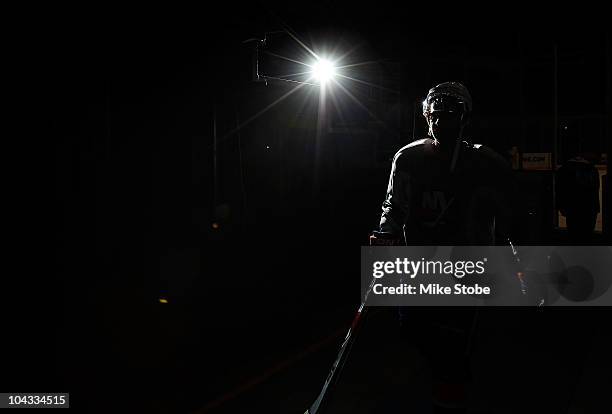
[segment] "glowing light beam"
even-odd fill
[[[264,108],[260,111],[243,122],[235,128],[223,136],[219,141],[223,141],[233,135],[245,126],[253,121],[276,105],[281,102],[301,88],[306,84],[295,81],[291,81],[299,84],[295,87]]]
[[[340,74],[337,74],[337,76],[344,78],[360,83],[389,92],[395,94],[399,94],[399,92],[395,90],[391,89],[365,81],[355,78]]]
[[[399,136],[399,134],[391,129],[362,103],[341,84],[341,83],[334,79],[332,79],[337,86],[358,105],[363,109],[375,120],[379,123],[387,130],[396,136]]]
[[[270,52],[266,51],[265,53],[271,56],[276,57],[280,59],[286,60],[291,62],[299,64],[305,66],[310,67],[312,66],[308,64],[300,61],[283,56]]]

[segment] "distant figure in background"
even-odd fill
[[[565,216],[570,241],[580,243],[587,242],[591,240],[596,222],[597,215],[600,211],[599,192],[599,174],[592,162],[582,156],[576,156],[566,161],[556,173],[557,189],[557,197],[556,202],[561,214]]]

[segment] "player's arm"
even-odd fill
[[[391,170],[385,199],[382,205],[382,212],[378,230],[373,232],[370,238],[370,245],[404,245],[403,227],[410,213],[410,200],[411,194],[410,177],[405,166],[406,163],[405,156],[400,150],[394,157]]]

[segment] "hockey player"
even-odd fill
[[[372,235],[373,244],[397,243],[406,244],[458,245],[462,244],[481,245],[495,244],[496,238],[507,237],[509,213],[507,190],[511,188],[511,170],[503,158],[488,147],[472,143],[463,135],[472,111],[472,99],[467,89],[459,82],[446,82],[431,88],[423,104],[423,114],[429,127],[429,137],[412,142],[399,150],[394,157],[385,200],[383,204],[379,230]]]
[[[512,188],[511,168],[502,157],[489,148],[471,142],[464,134],[472,112],[472,99],[466,87],[458,82],[445,82],[430,89],[423,103],[423,115],[429,127],[428,137],[413,142],[400,149],[394,157],[378,230],[370,236],[371,245],[493,245],[498,241],[508,237],[510,209],[508,190]],[[407,338],[415,342],[430,362],[434,379],[434,405],[438,411],[451,408],[453,412],[460,412],[465,401],[464,387],[468,376],[466,350],[475,317],[474,309],[431,308],[400,308],[400,325]]]

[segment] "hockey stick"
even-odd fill
[[[369,286],[347,333],[344,340],[341,345],[337,356],[325,381],[321,391],[316,399],[310,407],[304,414],[317,414],[323,404],[326,400],[330,389],[338,380],[345,364],[348,359],[351,349],[353,345],[359,328],[366,313],[367,309],[366,305],[367,299],[377,279],[373,278]],[[447,208],[445,208],[437,218],[436,223],[445,215]],[[404,243],[406,242],[404,233]]]
[[[337,382],[341,372],[348,358],[357,333],[367,309],[366,304],[367,299],[377,279],[373,278],[365,294],[362,302],[340,347],[339,352],[326,379],[321,391],[312,405],[306,410],[304,414],[317,414],[322,404],[326,399],[329,389]]]
[[[523,272],[519,270],[516,274],[518,279],[519,279],[520,284],[521,292],[523,295],[527,295],[527,286],[523,276],[525,276]],[[519,267],[520,269],[521,265],[520,260],[520,256],[518,255],[518,251],[515,247],[512,242],[508,237],[507,240],[508,243],[511,248],[512,254],[515,261]]]
[[[541,291],[535,290],[536,291],[528,289],[528,284],[525,278],[525,270],[517,250],[510,239],[507,237],[507,241],[512,250],[513,257],[519,269],[516,273],[516,275],[520,282],[521,292],[523,296],[528,296],[528,294],[534,294],[539,295],[535,298],[537,298],[537,307],[541,309],[546,305],[546,298],[542,296]]]

